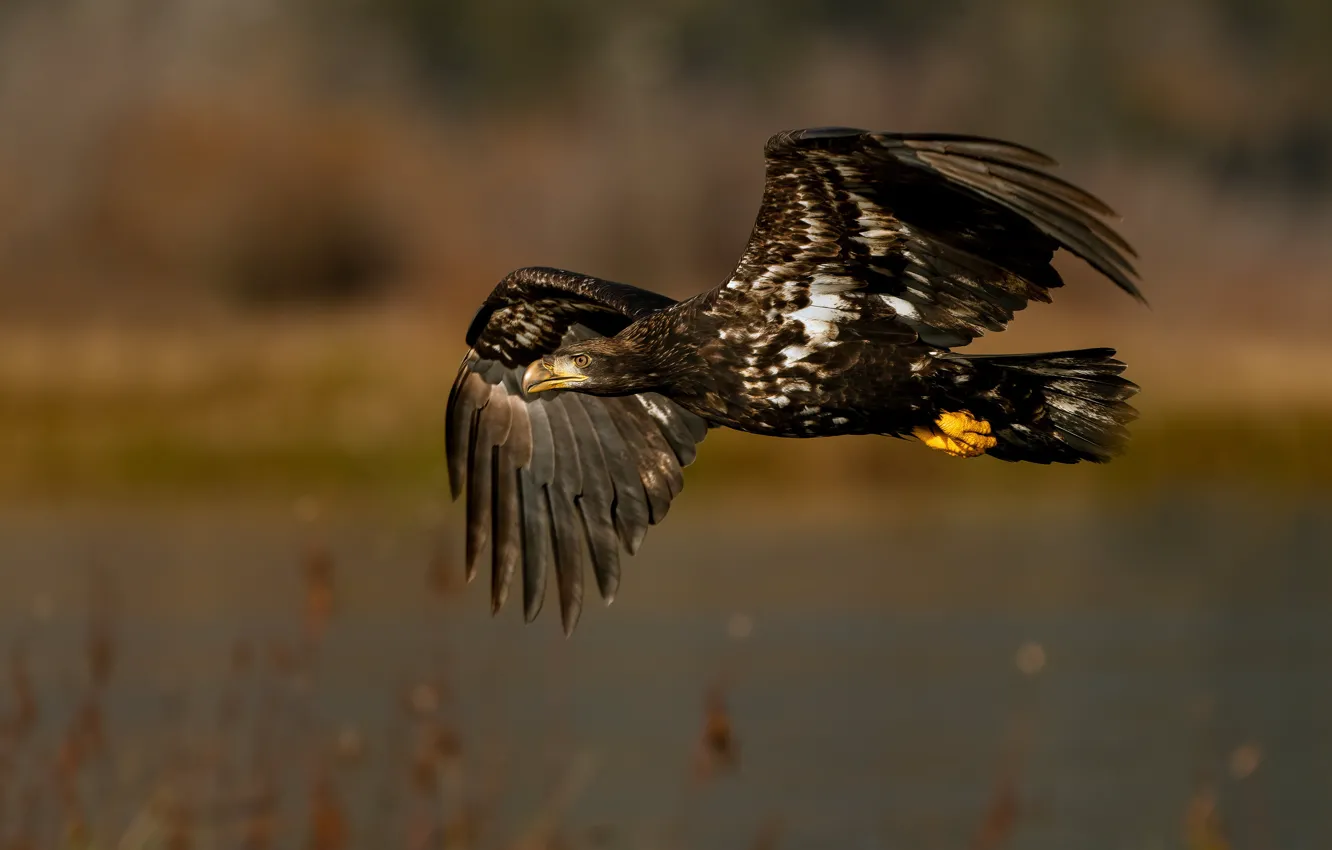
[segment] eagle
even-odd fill
[[[1123,448],[1136,412],[1127,402],[1139,388],[1121,376],[1124,366],[1108,348],[1003,356],[958,352],[985,331],[1000,332],[1018,311],[1064,284],[1051,262],[1057,248],[1073,253],[1140,302],[1131,246],[1105,222],[1113,210],[1091,194],[1047,172],[1056,161],[1026,146],[985,137],[951,134],[897,134],[835,127],[781,131],[766,142],[766,181],[752,234],[735,270],[721,285],[681,301],[629,285],[553,268],[525,267],[505,276],[484,301],[466,333],[467,352],[450,393],[446,415],[446,455],[453,499],[466,493],[465,570],[471,581],[486,549],[491,553],[491,612],[503,607],[515,575],[520,574],[525,619],[537,618],[553,573],[566,636],[579,619],[588,567],[608,604],[618,589],[622,552],[637,553],[649,526],[660,523],[683,487],[683,472],[711,427],[790,438],[875,434],[914,440],[950,456],[1045,464],[1107,461]]]

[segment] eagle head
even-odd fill
[[[589,339],[567,345],[531,363],[525,371],[522,382],[523,391],[529,394],[560,389],[602,396],[628,395],[660,388],[666,374],[655,356],[638,340],[615,337]]]

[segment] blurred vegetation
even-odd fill
[[[1145,0],[1089,0],[1085,2],[946,0],[939,2],[705,2],[674,0],[647,7],[599,0],[562,4],[476,0],[442,4],[420,0],[341,0],[350,19],[375,27],[403,50],[413,71],[432,94],[451,104],[484,112],[504,104],[527,104],[596,87],[600,78],[621,73],[667,87],[732,87],[748,97],[779,104],[828,52],[906,62],[918,61],[945,46],[973,70],[967,114],[975,123],[994,121],[1007,112],[1017,91],[1023,93],[1022,125],[1035,139],[1059,138],[1065,145],[1098,146],[1174,155],[1200,163],[1215,180],[1277,185],[1295,194],[1323,194],[1332,184],[1332,105],[1324,94],[1332,74],[1332,10],[1320,0],[1184,0],[1165,5]]]

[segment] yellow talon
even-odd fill
[[[919,426],[913,429],[913,435],[930,448],[938,449],[954,457],[977,457],[997,444],[997,439],[989,435],[992,429],[988,421],[975,419],[967,410],[950,413],[942,413],[931,427]]]

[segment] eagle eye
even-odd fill
[[[585,368],[591,364],[591,357],[586,354],[578,354],[573,357],[572,362],[578,368]]]

